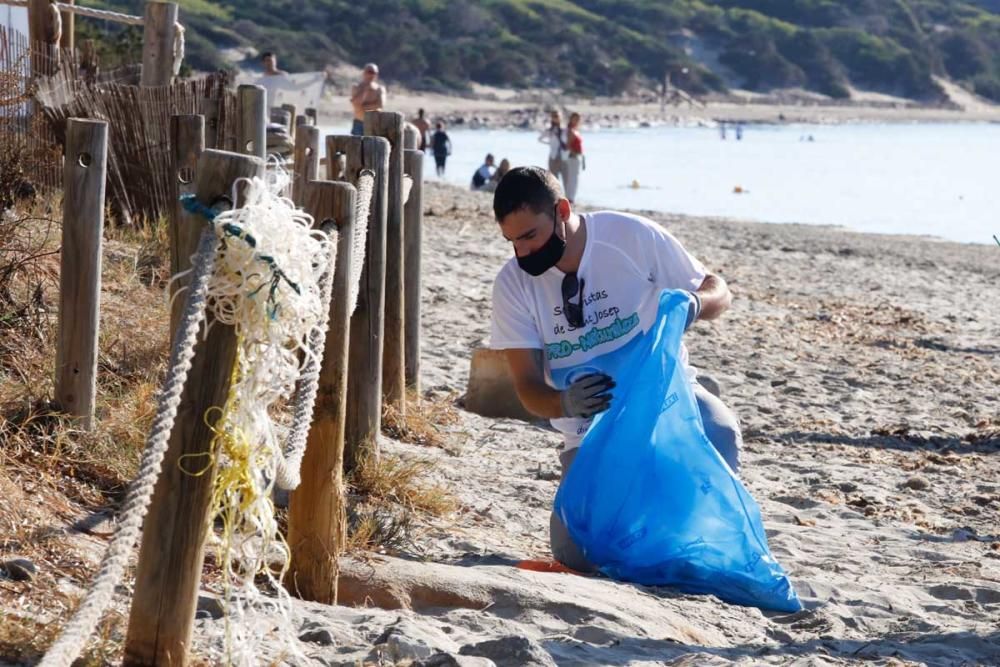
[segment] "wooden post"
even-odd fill
[[[296,205],[302,206],[305,201],[304,197],[307,184],[319,177],[319,150],[320,132],[319,128],[308,126],[302,126],[296,135],[293,168],[293,200]]]
[[[297,127],[296,122],[296,117],[297,113],[295,104],[283,103],[280,108],[289,112],[289,120],[288,127],[290,136],[294,142]]]
[[[403,175],[403,115],[396,112],[365,112],[365,136],[381,136],[387,139],[391,148],[388,170],[387,230],[386,237],[383,374],[382,381],[383,401],[394,408],[400,416],[405,416],[405,370],[404,325],[404,263],[402,179]]]
[[[358,290],[357,305],[351,319],[348,382],[348,404],[345,428],[345,471],[353,470],[374,444],[381,427],[383,310],[385,286],[385,244],[388,185],[387,173],[390,149],[387,141],[380,137],[328,136],[327,141],[328,156],[345,155],[344,180],[356,185],[362,169],[371,169],[376,174],[367,228],[365,257]],[[328,169],[339,160],[328,160]]]
[[[411,123],[404,123],[404,138],[403,145],[405,150],[417,150],[419,147],[419,129]]]
[[[146,87],[171,85],[173,78],[175,33],[178,16],[178,4],[170,2],[151,1],[146,4],[143,37],[142,67],[140,85]]]
[[[66,131],[66,157],[64,165],[64,203],[60,282],[59,331],[57,352],[55,397],[60,409],[73,416],[82,418],[83,427],[89,431],[93,425],[96,391],[100,305],[102,243],[106,180],[108,127],[105,121],[69,118]]]
[[[318,125],[318,117],[317,110],[311,107],[307,107],[304,111],[306,117],[311,119],[311,125]]]
[[[404,333],[405,337],[405,379],[407,388],[411,389],[419,398],[420,392],[421,281],[422,195],[424,152],[417,150],[406,150],[404,154],[404,171],[412,180],[409,196],[404,207],[404,257],[405,293],[404,297],[405,317]]]
[[[75,14],[64,11],[61,14],[62,29],[60,43],[59,45],[61,49],[72,51],[75,47]],[[75,5],[75,0],[62,0],[62,4],[69,5]]]
[[[209,529],[208,510],[215,470],[210,456],[213,434],[205,422],[205,413],[210,408],[224,405],[229,389],[230,375],[235,358],[235,336],[232,328],[216,323],[212,324],[205,339],[198,342],[162,469],[144,525],[125,649],[125,665],[186,665],[196,606],[206,536]],[[230,194],[233,182],[239,178],[263,175],[264,163],[254,157],[207,149],[198,160],[195,193],[201,203],[211,206]],[[183,224],[202,230],[207,223],[199,216],[186,214]],[[186,258],[195,252],[195,246],[173,249],[172,255]],[[173,235],[171,243],[181,243],[180,235]],[[197,239],[197,234],[189,234],[185,239]]]
[[[59,57],[58,45],[61,37],[59,24],[57,20],[60,14],[50,0],[27,0],[28,19],[31,74],[32,78],[54,75],[58,67]]]
[[[236,152],[241,154],[255,156],[266,160],[266,127],[268,116],[266,106],[266,92],[263,87],[254,85],[240,85],[237,90],[236,137]]]
[[[205,115],[205,148],[212,149],[226,150],[232,147],[224,146],[225,138],[222,134],[222,129],[220,125],[220,118],[223,101],[221,97],[212,98],[210,97],[205,99],[204,105]]]
[[[303,114],[298,114],[295,118],[295,128],[306,125],[310,125],[308,117]]]
[[[179,200],[181,195],[195,193],[195,175],[199,158],[205,150],[205,118],[200,115],[175,115],[171,117],[170,130],[171,162],[170,167],[173,208],[170,223],[170,234],[177,240],[171,244],[171,275],[176,275],[190,266],[190,257],[178,253],[191,248],[196,248],[203,226],[190,223]],[[177,330],[184,307],[184,299],[178,298],[173,300],[170,323],[171,342]],[[176,282],[171,285],[171,297],[177,290],[178,286]]]
[[[315,218],[317,226],[332,218],[338,232],[334,286],[330,306],[330,319],[313,420],[301,469],[301,485],[290,495],[288,540],[291,550],[291,566],[286,583],[287,588],[304,599],[329,604],[335,603],[337,596],[337,556],[344,550],[346,531],[343,474],[345,419],[347,407],[348,359],[350,322],[349,299],[351,288],[353,232],[357,192],[353,186],[344,182],[314,181],[306,184],[304,209]]]

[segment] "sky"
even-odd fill
[[[27,9],[25,8],[0,5],[0,23],[8,28],[13,28],[27,35]]]

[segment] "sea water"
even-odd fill
[[[961,242],[993,243],[992,234],[1000,234],[1000,210],[996,198],[1000,191],[1000,124],[911,124],[777,125],[743,125],[741,141],[730,125],[724,141],[717,127],[659,127],[624,129],[583,129],[586,163],[577,197],[580,204],[599,207],[637,209],[768,222],[838,225],[865,232],[930,235]],[[547,148],[533,131],[448,128],[454,152],[448,160],[444,180],[466,187],[488,151],[517,165],[547,163]],[[428,156],[424,175],[429,181],[436,178],[432,157]]]

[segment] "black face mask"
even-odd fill
[[[563,255],[566,247],[566,242],[556,234],[556,227],[558,220],[557,208],[554,213],[553,231],[549,239],[537,250],[527,255],[516,258],[520,268],[532,276],[540,276],[559,262]]]

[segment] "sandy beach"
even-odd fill
[[[732,309],[719,321],[697,324],[686,336],[693,364],[719,381],[723,399],[738,413],[744,430],[743,480],[761,508],[772,552],[786,569],[806,609],[788,615],[726,604],[715,598],[582,576],[522,571],[513,566],[522,559],[548,557],[548,514],[558,481],[558,435],[544,423],[481,417],[461,409],[473,350],[488,343],[492,278],[511,253],[492,221],[490,196],[429,181],[424,191],[423,388],[427,397],[450,400],[457,408],[457,423],[440,426],[444,447],[420,446],[383,438],[384,452],[433,464],[429,476],[454,498],[457,511],[438,517],[415,517],[396,549],[354,555],[342,561],[341,607],[295,602],[292,613],[294,658],[272,643],[273,621],[261,620],[259,635],[268,639],[257,664],[352,666],[383,665],[489,667],[635,665],[1000,665],[1000,309],[1000,248],[915,237],[867,235],[830,227],[764,224],[650,213],[727,282],[735,295]],[[13,476],[0,489],[12,504],[1,514],[43,535],[47,557],[35,582],[3,581],[6,612],[45,628],[69,616],[68,600],[87,589],[110,533],[106,514],[81,515],[78,505],[53,492],[41,503]],[[200,664],[222,664],[226,625],[216,598],[217,576],[206,577],[191,651]],[[120,643],[127,618],[131,587],[125,583],[101,633]]]
[[[519,559],[547,557],[548,512],[557,484],[557,435],[544,424],[484,418],[462,411],[459,425],[447,427],[448,451],[385,440],[386,451],[435,461],[434,477],[457,497],[461,509],[447,518],[421,521],[401,552],[346,563],[341,596],[367,598],[369,605],[357,608],[296,604],[302,650],[315,664],[522,665],[1000,665],[1000,395],[999,249],[911,237],[863,235],[835,228],[681,218],[650,212],[729,283],[735,295],[733,309],[717,322],[699,323],[687,337],[693,363],[719,380],[723,397],[742,419],[745,437],[744,482],[761,506],[773,552],[788,572],[807,609],[791,616],[724,604],[719,599],[578,576],[527,572],[512,567]],[[470,352],[488,339],[492,277],[511,252],[493,228],[489,196],[430,183],[425,194],[424,389],[431,395],[462,394],[468,379]],[[197,652],[218,650],[222,621],[199,619]],[[399,590],[377,593],[385,581],[395,582]]]

